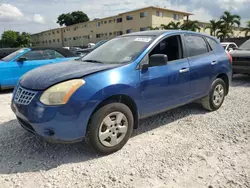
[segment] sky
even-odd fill
[[[60,26],[56,23],[57,17],[61,14],[80,10],[87,14],[91,20],[95,18],[101,18],[115,15],[124,12],[148,6],[156,6],[171,9],[187,11],[195,14],[189,19],[203,21],[208,21],[212,19],[218,19],[222,15],[224,11],[229,11],[242,17],[242,25],[244,26],[247,20],[250,20],[250,15],[249,10],[250,4],[250,0],[125,0],[121,1],[113,0],[0,0],[0,36],[4,30],[13,30],[22,32],[36,33],[42,31],[58,27]]]

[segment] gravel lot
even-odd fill
[[[133,136],[122,150],[109,156],[97,156],[83,143],[71,145],[62,145],[48,143],[24,131],[18,124],[10,108],[11,92],[4,92],[0,93],[0,187],[23,187],[27,188],[42,187],[98,187],[102,188],[115,187],[140,187],[144,188],[151,187],[161,188],[166,187],[214,188],[223,187],[250,187],[250,77],[242,76],[236,76],[233,81],[230,93],[221,109],[212,113],[208,113],[197,104],[191,104],[153,117],[143,120],[140,124],[140,128],[134,132]]]

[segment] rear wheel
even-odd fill
[[[95,112],[92,116],[90,122],[88,126],[87,135],[87,140],[90,145],[99,153],[105,154],[109,154],[117,151],[123,147],[127,142],[131,135],[133,128],[134,121],[132,112],[127,106],[121,103],[111,103],[102,107]]]
[[[222,105],[223,104],[226,93],[226,85],[224,81],[222,79],[218,78],[212,83],[212,85],[211,90],[208,96],[204,97],[201,101],[202,104],[204,108],[210,111],[214,111],[219,109]]]

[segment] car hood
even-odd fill
[[[33,70],[27,73],[21,78],[19,83],[22,87],[33,90],[44,90],[55,84],[59,83],[63,81],[77,78],[81,78],[88,75],[98,72],[114,68],[122,65],[118,64],[108,64],[90,63],[78,61],[69,61],[67,62],[66,62],[44,66]]]
[[[230,51],[230,55],[233,57],[247,57],[245,56],[250,57],[250,50],[235,50],[231,52]]]

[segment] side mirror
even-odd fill
[[[235,50],[233,48],[229,48],[228,50],[229,52]]]
[[[159,66],[166,65],[168,61],[168,59],[167,55],[163,54],[155,54],[151,56],[150,55],[149,62],[149,66]]]
[[[24,57],[21,57],[16,61],[22,63],[28,59]]]

